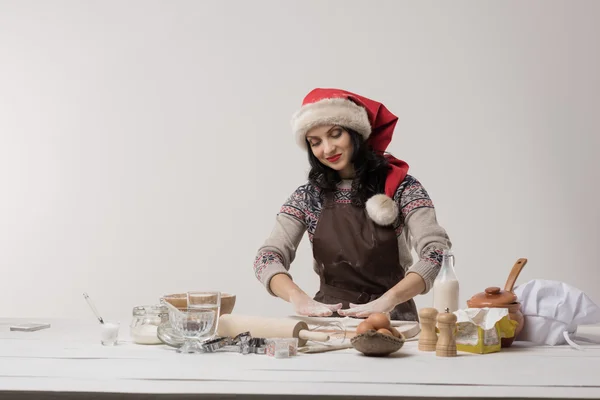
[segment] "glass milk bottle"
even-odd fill
[[[457,311],[459,307],[459,283],[454,270],[454,254],[449,250],[444,250],[442,258],[442,263],[441,268],[433,284],[433,306],[440,313],[445,313],[447,308],[450,313]]]

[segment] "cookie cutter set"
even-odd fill
[[[204,342],[200,345],[202,352],[211,353],[222,351],[246,354],[261,354],[276,358],[286,358],[297,355],[297,348],[298,342],[297,338],[256,338],[251,336],[249,332],[244,332],[233,338],[227,337],[218,337]]]

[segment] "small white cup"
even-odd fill
[[[120,325],[120,323],[115,321],[105,321],[101,326],[101,344],[105,346],[113,346],[117,344]]]

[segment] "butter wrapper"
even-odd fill
[[[507,308],[467,308],[454,312],[457,318],[456,346],[458,351],[471,352],[471,353],[484,354],[501,351],[501,338],[507,338],[514,337],[517,322],[509,319],[509,312]]]

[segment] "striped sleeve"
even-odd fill
[[[306,193],[303,185],[292,194],[282,206],[279,213],[276,217],[275,224],[269,236],[258,250],[255,258],[253,267],[256,278],[261,282],[270,294],[274,295],[270,288],[270,282],[273,277],[278,274],[285,274],[292,278],[289,272],[290,266],[294,259],[300,242],[307,228],[307,204]]]
[[[443,250],[451,248],[451,242],[445,229],[439,225],[433,203],[427,191],[417,179],[409,175],[401,185],[396,194],[395,199],[401,213],[401,224],[407,229],[419,258],[416,263],[409,268],[407,272],[417,273],[423,278],[426,287],[423,294],[429,292],[440,269]]]

